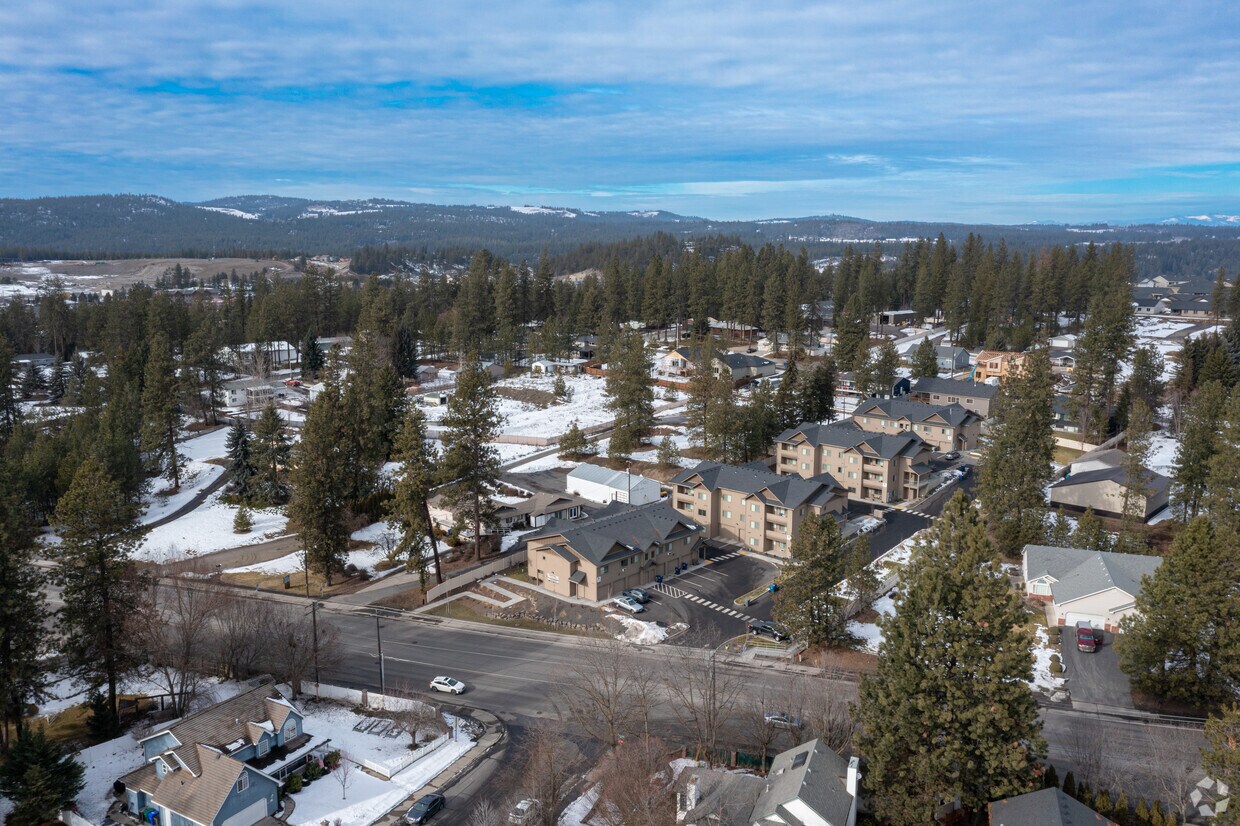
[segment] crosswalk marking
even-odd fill
[[[746,622],[754,622],[753,618],[747,615],[718,604],[692,593],[665,583],[661,583],[654,586],[654,590],[658,591],[674,598],[684,599]]]
[[[677,588],[666,583],[660,583],[653,587],[658,591],[674,598],[683,598],[689,596],[689,592],[679,588]]]

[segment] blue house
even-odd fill
[[[263,769],[283,761],[290,753],[309,743],[310,737],[303,730],[304,715],[268,682],[178,721],[140,741],[147,765],[121,778],[127,810],[143,822],[168,826],[254,826],[278,811],[281,781]]]

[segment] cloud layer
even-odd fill
[[[986,221],[1148,219],[1196,211],[1240,211],[1240,18],[1227,3],[1100,3],[1077,5],[880,2],[824,4],[797,2],[392,2],[82,2],[61,0],[0,5],[0,194],[13,196],[140,190],[189,199],[257,191],[317,198],[371,196],[463,203],[543,203],[590,208],[661,208],[718,218],[847,212],[868,217]]]

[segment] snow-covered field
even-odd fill
[[[1196,321],[1144,316],[1137,316],[1135,326],[1135,341],[1137,348],[1153,344],[1164,357],[1163,381],[1169,381],[1174,377],[1175,365],[1171,357],[1182,349],[1185,340],[1174,336],[1201,323]],[[1193,333],[1193,337],[1199,337],[1214,332],[1224,332],[1225,326],[1212,326],[1201,331]],[[1120,369],[1121,378],[1125,378],[1131,374],[1131,361],[1121,362]]]
[[[179,490],[168,495],[154,494],[147,498],[147,505],[138,520],[140,524],[150,524],[174,512],[188,503],[225,472],[223,467],[196,460],[188,460],[181,469],[181,486]],[[156,487],[161,486],[162,482],[156,481]]]
[[[127,734],[83,750],[76,757],[84,769],[84,787],[77,797],[78,808],[83,816],[92,823],[101,823],[112,801],[112,784],[121,776],[142,766],[145,762],[141,748],[132,734]]]
[[[613,418],[606,408],[605,378],[585,375],[563,376],[571,397],[568,401],[543,407],[502,397],[499,400],[499,409],[504,418],[501,433],[515,435],[557,437],[566,431],[574,420],[583,428],[608,422]],[[530,389],[552,393],[555,377],[522,375],[498,381],[495,385],[500,388]],[[428,422],[439,422],[447,412],[446,407],[430,407],[425,410]]]
[[[224,549],[260,543],[286,534],[288,519],[279,508],[250,510],[253,528],[248,534],[233,533],[233,521],[239,508],[221,501],[221,492],[217,491],[197,508],[170,523],[154,528],[144,537],[135,554],[135,558],[149,562],[164,563],[183,560]]]
[[[269,575],[278,575],[302,572],[305,565],[302,552],[296,551],[281,557],[249,565],[226,569],[224,573],[259,573]],[[382,547],[374,547],[349,551],[345,558],[345,565],[352,564],[360,570],[365,570],[372,576],[376,575],[375,566],[388,558],[387,553]],[[389,569],[394,571],[400,568]]]

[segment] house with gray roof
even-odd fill
[[[772,472],[762,462],[739,466],[704,460],[692,469],[684,470],[671,480],[673,505],[677,511],[689,517],[702,526],[708,539],[724,539],[739,543],[752,550],[789,558],[791,545],[803,520],[810,517],[827,515],[842,521],[847,502],[846,489],[827,473],[808,478]]]
[[[1128,455],[1120,450],[1113,449],[1085,454],[1070,466],[1069,473],[1050,487],[1050,501],[1052,506],[1060,506],[1070,512],[1081,512],[1090,507],[1097,514],[1117,518],[1123,517],[1125,495],[1137,503],[1143,519],[1147,520],[1167,506],[1169,498],[1170,479],[1162,474],[1142,468],[1136,481],[1130,478],[1129,471],[1124,465]]]
[[[901,398],[864,400],[852,412],[852,421],[866,431],[881,433],[898,433],[913,432],[939,452],[972,450],[978,447],[982,417],[959,404],[933,405]]]
[[[1053,787],[988,803],[989,826],[1118,826],[1115,822],[1101,815],[1059,789]]]
[[[776,460],[775,471],[781,474],[794,474],[808,478],[827,473],[847,490],[848,499],[885,503],[920,498],[930,491],[936,476],[930,463],[934,449],[920,436],[912,431],[872,432],[864,429],[853,420],[829,424],[803,423],[780,434],[775,441]]]
[[[936,361],[938,369],[943,372],[952,373],[969,368],[971,355],[966,349],[958,346],[939,344],[936,348]]]
[[[713,373],[718,377],[725,377],[738,384],[758,378],[773,376],[777,371],[777,366],[775,362],[757,355],[746,353],[720,350],[712,347],[709,351]],[[689,376],[702,359],[707,349],[701,345],[694,344],[675,348],[659,360],[656,366],[657,372],[668,375]]]
[[[253,826],[276,813],[281,783],[274,774],[298,758],[296,752],[309,744],[310,738],[303,730],[303,714],[267,680],[245,692],[180,720],[140,740],[146,765],[120,778],[124,808],[135,817],[152,810],[158,814],[158,823],[168,826]]]
[[[527,569],[530,577],[549,590],[566,597],[592,601],[600,601],[616,596],[626,589],[651,584],[660,576],[667,577],[702,556],[704,532],[695,521],[673,509],[665,500],[636,506],[613,502],[590,519],[571,521],[553,519],[527,538]]]
[[[983,419],[989,418],[992,403],[998,391],[998,386],[970,381],[927,376],[916,379],[910,390],[909,401],[939,406],[957,404],[975,413]]]
[[[1118,631],[1122,619],[1135,611],[1135,600],[1141,591],[1143,577],[1153,574],[1163,562],[1161,557],[1030,544],[1023,549],[1022,563],[1026,592],[1031,598],[1050,605],[1052,617],[1057,624],[1071,626],[1081,621],[1089,622],[1093,627],[1112,632]]]

